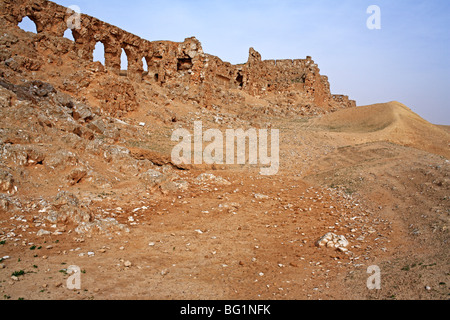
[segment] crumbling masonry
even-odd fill
[[[260,54],[251,47],[248,62],[240,65],[233,65],[223,61],[217,57],[204,53],[200,42],[194,38],[189,38],[181,43],[166,41],[148,41],[114,26],[82,13],[79,28],[71,30],[75,41],[75,49],[79,58],[92,62],[94,48],[98,42],[103,43],[105,50],[105,67],[108,71],[119,75],[122,49],[127,53],[128,67],[127,75],[130,80],[139,82],[143,79],[162,86],[174,83],[212,87],[219,86],[232,89],[240,89],[254,96],[262,96],[271,92],[286,92],[292,90],[303,92],[313,103],[326,109],[355,107],[357,103],[342,95],[331,95],[328,77],[320,75],[320,70],[311,58],[295,60],[262,60]],[[18,25],[24,17],[29,17],[36,25],[37,32],[51,36],[63,37],[68,27],[68,20],[73,18],[73,12],[64,7],[45,0],[0,0],[0,18],[2,23]],[[144,72],[143,59],[148,64],[148,72]]]

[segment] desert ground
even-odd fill
[[[158,86],[144,77],[142,82],[134,83],[125,76],[109,74],[98,62],[81,62],[71,50],[60,49],[73,45],[70,40],[26,32],[13,25],[2,24],[0,42],[0,298],[7,300],[243,300],[448,300],[450,292],[449,223],[450,127],[431,124],[398,101],[322,112],[321,106],[306,103],[302,94],[269,92],[264,95],[253,95],[238,88],[216,89],[207,103],[200,99],[202,87]],[[192,131],[194,122],[201,120],[205,128],[227,129],[270,128],[280,130],[280,169],[275,176],[263,176],[256,165],[175,165],[171,159],[171,151],[176,144],[171,138],[173,131],[182,128]],[[342,248],[319,246],[318,241],[329,232],[346,238],[348,245]],[[379,289],[368,289],[370,266],[379,266],[382,284]],[[69,266],[79,266],[81,288],[68,289]],[[131,110],[116,108],[122,100]]]
[[[101,235],[78,235],[68,226],[58,224],[49,230],[63,229],[62,234],[36,237],[35,232],[50,224],[24,214],[4,215],[1,224],[4,235],[13,232],[18,241],[8,239],[2,246],[2,255],[11,257],[2,262],[2,294],[13,299],[288,299],[448,299],[448,160],[443,156],[425,152],[423,144],[407,147],[385,140],[389,132],[395,132],[397,125],[413,125],[406,120],[406,124],[392,120],[392,124],[380,130],[369,125],[367,132],[359,123],[355,126],[343,123],[344,129],[335,129],[334,118],[314,118],[303,122],[281,120],[272,125],[282,128],[281,172],[273,177],[263,177],[253,168],[180,171],[171,167],[162,167],[168,175],[177,175],[189,184],[188,189],[167,193],[160,191],[144,196],[131,185],[100,192],[79,184],[74,194],[81,199],[89,198],[98,215],[115,218],[130,230]],[[344,235],[350,243],[349,251],[345,253],[315,246],[319,238],[329,232]],[[67,275],[65,271],[70,264],[82,268],[82,289],[71,291],[66,288]],[[382,271],[382,290],[368,290],[366,283],[369,276],[367,267],[378,264]],[[415,120],[415,115],[396,102],[379,106],[395,114],[404,112]],[[354,117],[372,117],[361,108],[353,111]],[[18,281],[11,280],[11,273],[22,270],[26,272]],[[447,134],[431,124],[428,133]],[[422,141],[426,135],[417,133],[417,141]],[[403,137],[391,135],[392,139],[399,141]],[[430,142],[425,147],[440,148]],[[45,185],[38,189],[41,194],[46,189]]]

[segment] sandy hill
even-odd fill
[[[361,138],[367,142],[372,141],[387,141],[405,146],[413,147],[449,158],[450,154],[450,132],[439,126],[433,125],[416,114],[406,106],[398,102],[388,102],[339,111],[335,113],[326,115],[313,121],[313,125],[335,132],[354,137],[355,136]]]
[[[439,125],[438,127],[444,130],[445,130],[445,131],[450,133],[450,126],[446,125]]]

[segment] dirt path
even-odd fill
[[[261,177],[256,170],[246,168],[211,171],[218,179],[201,181],[197,178],[203,171],[178,171],[180,177],[189,183],[188,189],[166,193],[156,192],[148,196],[133,193],[134,188],[114,190],[90,203],[100,216],[113,217],[130,228],[130,232],[85,236],[77,235],[68,225],[61,235],[34,236],[41,226],[33,226],[31,217],[2,216],[0,226],[4,232],[15,232],[15,240],[0,245],[0,256],[7,256],[0,269],[1,293],[4,299],[256,299],[447,299],[449,294],[448,253],[446,246],[448,239],[448,160],[413,149],[382,142],[345,146],[345,142],[331,132],[312,130],[310,123],[293,121],[280,124],[284,138],[281,151],[284,164],[278,176]],[[318,248],[315,243],[328,232],[345,236],[349,243],[348,252],[341,252],[333,248]],[[374,265],[382,268],[382,290],[367,290],[368,267]],[[72,291],[66,288],[68,275],[65,271],[72,264],[81,269],[81,289]],[[11,277],[14,272],[20,272],[16,279]],[[31,227],[22,230],[27,223]]]

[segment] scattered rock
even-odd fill
[[[350,244],[344,236],[340,236],[333,233],[328,233],[322,237],[316,244],[319,247],[323,247],[340,249],[342,253],[343,252],[346,252],[345,249]]]
[[[268,200],[269,198],[268,196],[261,194],[256,194],[254,195],[255,199],[260,200]]]
[[[1,170],[0,168],[0,192],[5,192],[9,194],[11,194],[15,193],[16,189],[14,186],[14,180],[12,174],[4,170]]]
[[[52,232],[42,229],[38,231],[36,235],[39,237],[47,235],[50,235],[51,233]]]
[[[177,189],[183,190],[187,190],[189,187],[189,183],[187,181],[183,180],[177,180],[179,181],[174,181],[173,183]]]
[[[103,233],[116,232],[123,231],[127,233],[131,231],[125,225],[118,223],[117,219],[111,218],[101,219],[95,220],[91,222],[81,222],[75,230],[76,233],[81,234],[89,234],[95,232]]]
[[[153,188],[165,182],[169,181],[169,180],[168,176],[157,171],[152,169],[148,170],[148,171],[141,175],[141,179],[146,182],[146,183],[149,188]]]
[[[86,177],[87,175],[87,171],[83,168],[76,168],[72,170],[67,177],[67,179],[70,185],[74,185],[80,183],[82,179]]]
[[[9,108],[11,105],[11,100],[13,96],[12,92],[0,86],[0,107],[3,108]]]
[[[166,276],[169,272],[169,270],[165,269],[161,271],[161,275],[164,276]]]
[[[124,264],[125,267],[130,268],[132,265],[133,264],[129,261],[125,261]]]
[[[102,119],[97,119],[97,120],[90,122],[87,126],[89,129],[98,134],[104,134],[107,128],[106,128],[105,124]]]
[[[65,150],[59,150],[58,152],[54,153],[51,154],[46,157],[45,165],[52,168],[64,168],[67,166],[74,166],[78,164],[79,163],[79,159],[77,155],[69,151]]]
[[[43,163],[46,157],[45,154],[45,149],[41,147],[33,145],[25,145],[16,144],[12,145],[6,145],[3,150],[3,157],[6,161],[11,162],[17,165],[22,166],[34,166]]]
[[[215,175],[207,173],[203,173],[197,177],[196,180],[200,182],[211,182],[223,185],[231,185],[231,183],[223,178],[221,177],[216,177]]]
[[[86,122],[91,120],[95,117],[94,116],[90,108],[84,104],[76,103],[73,109],[73,116],[74,120],[78,121],[82,120],[80,121]]]

